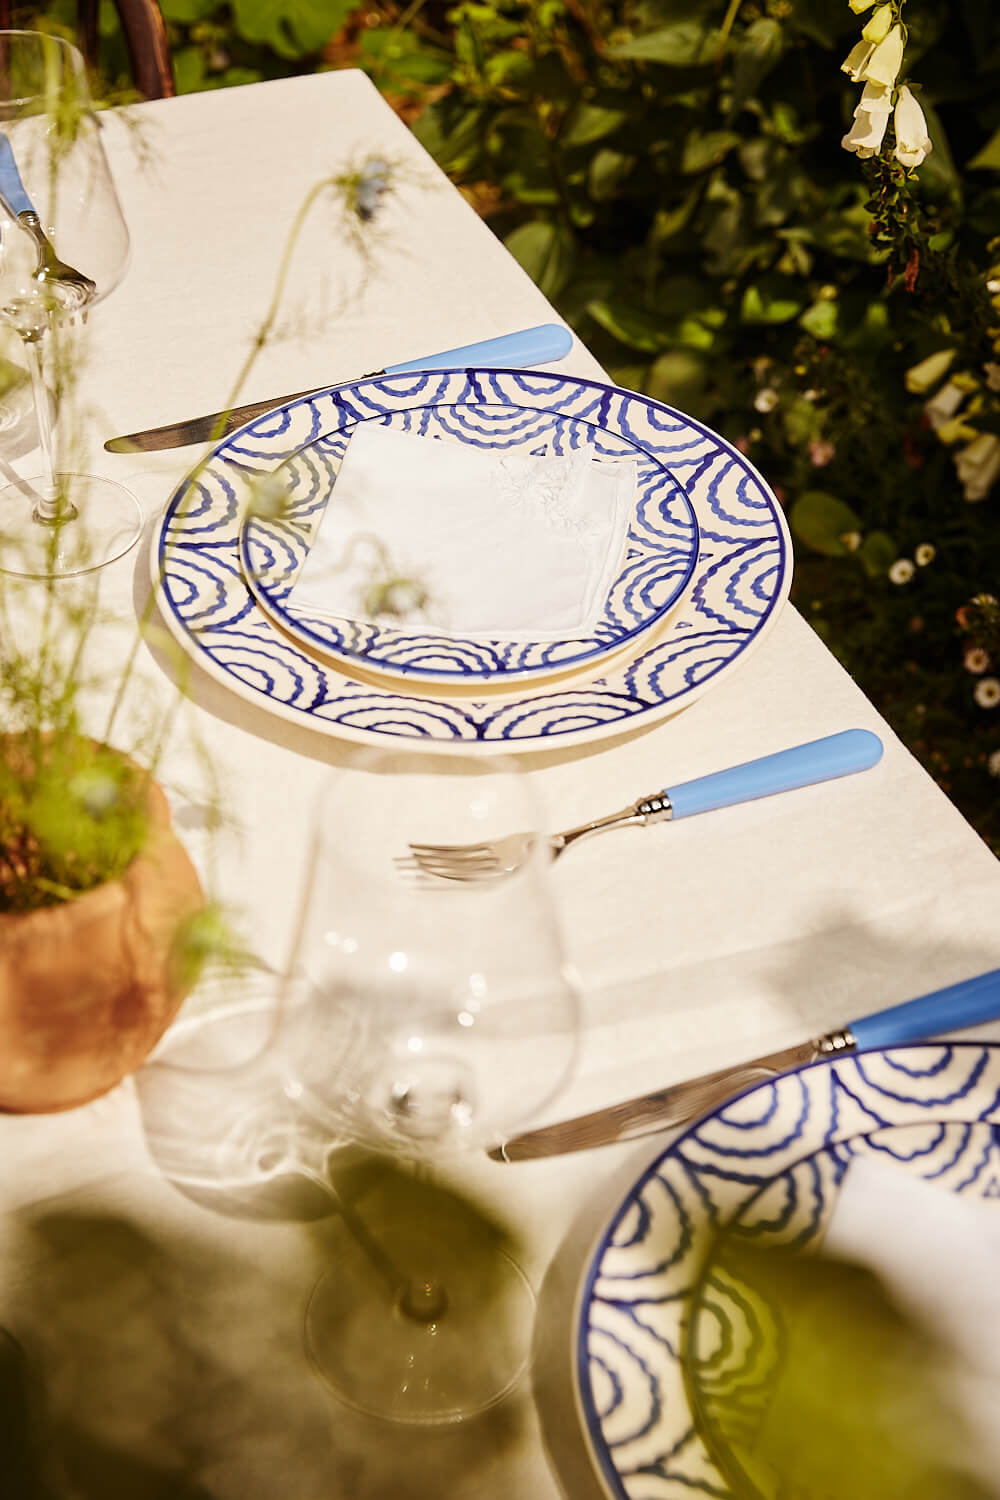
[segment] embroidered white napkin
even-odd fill
[[[977,1442],[961,1455],[961,1466],[976,1475],[995,1494],[1000,1467],[1000,1203],[959,1196],[876,1158],[857,1156],[849,1165],[822,1245],[830,1254],[865,1264],[878,1274],[903,1310],[920,1319],[939,1338],[950,1357],[941,1377],[954,1408],[962,1412]]]
[[[590,635],[598,622],[624,552],[637,475],[634,460],[594,462],[584,450],[564,456],[527,456],[397,431],[367,422],[354,429],[329,503],[289,599],[295,606],[314,612],[405,627],[418,624],[441,633],[511,640],[575,638]],[[405,580],[393,597],[404,604],[398,618],[380,611],[385,585],[393,579]]]

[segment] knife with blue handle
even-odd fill
[[[762,1057],[673,1085],[617,1105],[517,1135],[489,1153],[494,1160],[512,1162],[541,1158],[633,1140],[693,1121],[746,1089],[779,1074],[826,1058],[916,1041],[1000,1019],[1000,968],[869,1015],[820,1037]]]
[[[529,368],[563,358],[572,348],[572,333],[562,325],[550,323],[521,330],[517,332],[391,365],[362,378],[444,369],[475,367],[514,369]],[[329,387],[313,387],[307,390],[240,406],[234,409],[109,439],[104,446],[108,452],[130,453],[160,450],[227,436],[238,428],[276,408]]]

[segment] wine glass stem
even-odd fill
[[[402,1315],[420,1323],[436,1322],[446,1311],[448,1298],[444,1288],[434,1280],[420,1275],[413,1276],[403,1271],[373,1236],[351,1204],[337,1190],[335,1181],[301,1162],[299,1168],[305,1176],[333,1197],[345,1226],[369,1260],[386,1282],[397,1308]]]
[[[43,377],[41,353],[41,338],[23,340],[31,380],[43,470],[38,497],[33,512],[34,520],[44,524],[55,524],[72,518],[73,510],[66,505],[56,480],[53,458],[53,439],[49,413],[48,393]]]

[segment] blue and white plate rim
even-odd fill
[[[398,690],[355,681],[329,664],[320,664],[285,640],[252,597],[240,573],[240,586],[257,618],[250,621],[272,649],[280,649],[320,687],[303,707],[244,680],[187,627],[174,600],[163,598],[163,559],[174,506],[192,481],[216,461],[225,460],[238,469],[268,472],[316,438],[322,429],[315,410],[305,438],[272,454],[265,468],[257,451],[252,464],[241,464],[240,454],[249,437],[262,446],[284,439],[298,411],[326,398],[340,399],[370,385],[405,377],[373,377],[313,392],[251,421],[218,443],[175,488],[158,523],[150,551],[151,573],[167,628],[210,676],[238,697],[282,719],[336,738],[363,744],[390,742],[434,753],[527,753],[556,745],[574,747],[620,735],[662,719],[694,702],[760,644],[779,616],[791,586],[791,542],[783,512],[762,476],[740,451],[708,427],[675,408],[617,386],[581,377],[547,376],[547,372],[471,368],[429,372],[406,380],[441,376],[547,378],[592,391],[605,404],[614,399],[639,401],[698,435],[721,458],[735,466],[768,499],[780,561],[780,578],[759,620],[732,654],[696,681],[686,681],[679,690],[647,700],[633,690],[631,678],[660,667],[660,654],[685,606],[683,599],[652,644],[607,675],[550,690],[540,684],[518,701],[478,705],[464,699],[410,698]],[[329,704],[326,685],[339,692],[346,709],[334,717],[320,711]],[[699,586],[707,556],[701,551],[687,600]],[[699,508],[684,480],[678,480],[697,512]],[[391,720],[388,728],[378,727],[382,714]],[[411,728],[410,718],[420,720],[417,731]],[[402,718],[403,732],[394,726]]]
[[[774,1078],[753,1082],[679,1131],[651,1160],[647,1155],[626,1188],[618,1191],[586,1257],[573,1308],[571,1344],[571,1374],[574,1399],[582,1431],[594,1468],[610,1500],[630,1500],[616,1469],[591,1392],[587,1313],[616,1231],[645,1188],[669,1159],[673,1158],[711,1122],[756,1095],[772,1092],[776,1086],[798,1077],[828,1073],[846,1064],[863,1066],[868,1061],[882,1059],[892,1066],[896,1058],[931,1056],[934,1061],[922,1072],[931,1074],[945,1067],[953,1055],[974,1057],[978,1053],[986,1066],[990,1059],[1000,1068],[1000,1042],[980,1041],[928,1040],[891,1045],[821,1058],[792,1068]],[[812,1144],[796,1160],[784,1164],[768,1181],[772,1183],[832,1146]],[[725,1222],[735,1220],[762,1192],[767,1183],[748,1182],[745,1196],[735,1203]],[[1000,1089],[993,1090],[993,1109],[969,1115],[965,1123],[1000,1124]],[[690,1493],[720,1500],[735,1500],[728,1488],[690,1486]],[[696,1430],[693,1438],[710,1465],[711,1461]],[[911,1123],[889,1122],[887,1129],[912,1129]],[[980,1070],[975,1075],[973,1087],[978,1086]],[[933,1102],[926,1107],[933,1120]],[[718,1484],[726,1483],[715,1469]],[[847,1139],[863,1139],[860,1132]],[[695,1420],[688,1409],[692,1429]]]

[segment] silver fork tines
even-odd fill
[[[546,851],[550,859],[555,860],[567,849],[585,837],[617,828],[667,820],[672,815],[669,800],[664,793],[657,793],[623,810],[561,833],[545,836],[524,832],[474,844],[410,844],[409,848],[413,861],[422,873],[436,878],[463,881],[483,880],[513,873],[524,865],[537,845]]]

